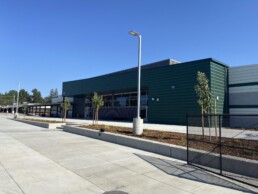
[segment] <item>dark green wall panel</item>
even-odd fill
[[[228,74],[227,76],[228,69],[227,67],[220,65],[219,64],[215,62],[211,62],[211,76],[210,80],[211,84],[212,100],[211,114],[212,113],[214,113],[214,100],[218,95],[219,99],[216,103],[217,104],[216,109],[217,114],[226,113],[228,113]]]
[[[186,118],[185,119],[186,113],[200,113],[200,108],[197,103],[197,98],[194,90],[194,86],[197,82],[196,79],[197,71],[201,71],[205,73],[210,81],[212,96],[221,96],[217,106],[217,112],[225,112],[225,88],[228,83],[224,83],[227,79],[226,66],[210,59],[201,60],[164,66],[156,68],[142,70],[142,78],[141,83],[142,87],[148,88],[149,97],[148,112],[148,121],[151,122],[164,123],[181,124],[185,124]],[[88,79],[72,81],[63,83],[63,95],[67,96],[86,95],[95,91],[101,93],[124,90],[137,90],[137,73],[136,69],[133,71],[128,71],[110,74]],[[159,99],[159,101],[152,101],[152,98]],[[173,90],[172,86],[176,87]]]

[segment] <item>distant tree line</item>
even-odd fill
[[[34,88],[30,93],[24,89],[20,89],[19,94],[19,104],[30,103],[51,103],[51,98],[55,96],[58,96],[58,90],[56,89],[51,89],[49,95],[45,97],[42,97],[41,93],[38,89]],[[0,105],[10,105],[17,101],[17,91],[15,90],[11,90],[9,91],[4,93],[0,93]]]

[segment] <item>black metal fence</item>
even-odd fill
[[[258,115],[228,115],[223,114],[219,115],[205,115],[187,114],[187,160],[188,164],[194,165],[207,170],[248,184],[253,186],[258,187]]]

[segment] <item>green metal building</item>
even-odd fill
[[[194,87],[197,83],[197,71],[204,72],[209,80],[210,87],[212,95],[212,99],[219,97],[217,104],[217,113],[228,113],[228,66],[211,58],[181,63],[170,59],[142,66],[141,91],[141,117],[145,119],[145,122],[156,123],[179,124],[185,125],[186,121],[186,113],[200,113],[200,108],[197,103],[197,98]],[[103,96],[105,104],[100,110],[100,119],[125,120],[132,120],[136,115],[137,107],[137,68],[134,68],[96,77],[79,80],[63,82],[63,96],[74,98],[73,105],[73,117],[88,118],[92,118],[91,99],[94,91]],[[213,112],[213,106],[211,111]]]

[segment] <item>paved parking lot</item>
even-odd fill
[[[135,149],[76,135],[57,130],[50,130],[22,123],[7,119],[2,116],[0,119],[0,193],[38,193],[50,194],[67,193],[116,193],[113,191],[123,191],[127,193],[210,193],[241,193],[245,192],[252,193],[250,188],[194,168],[187,165],[183,162],[166,157]]]

